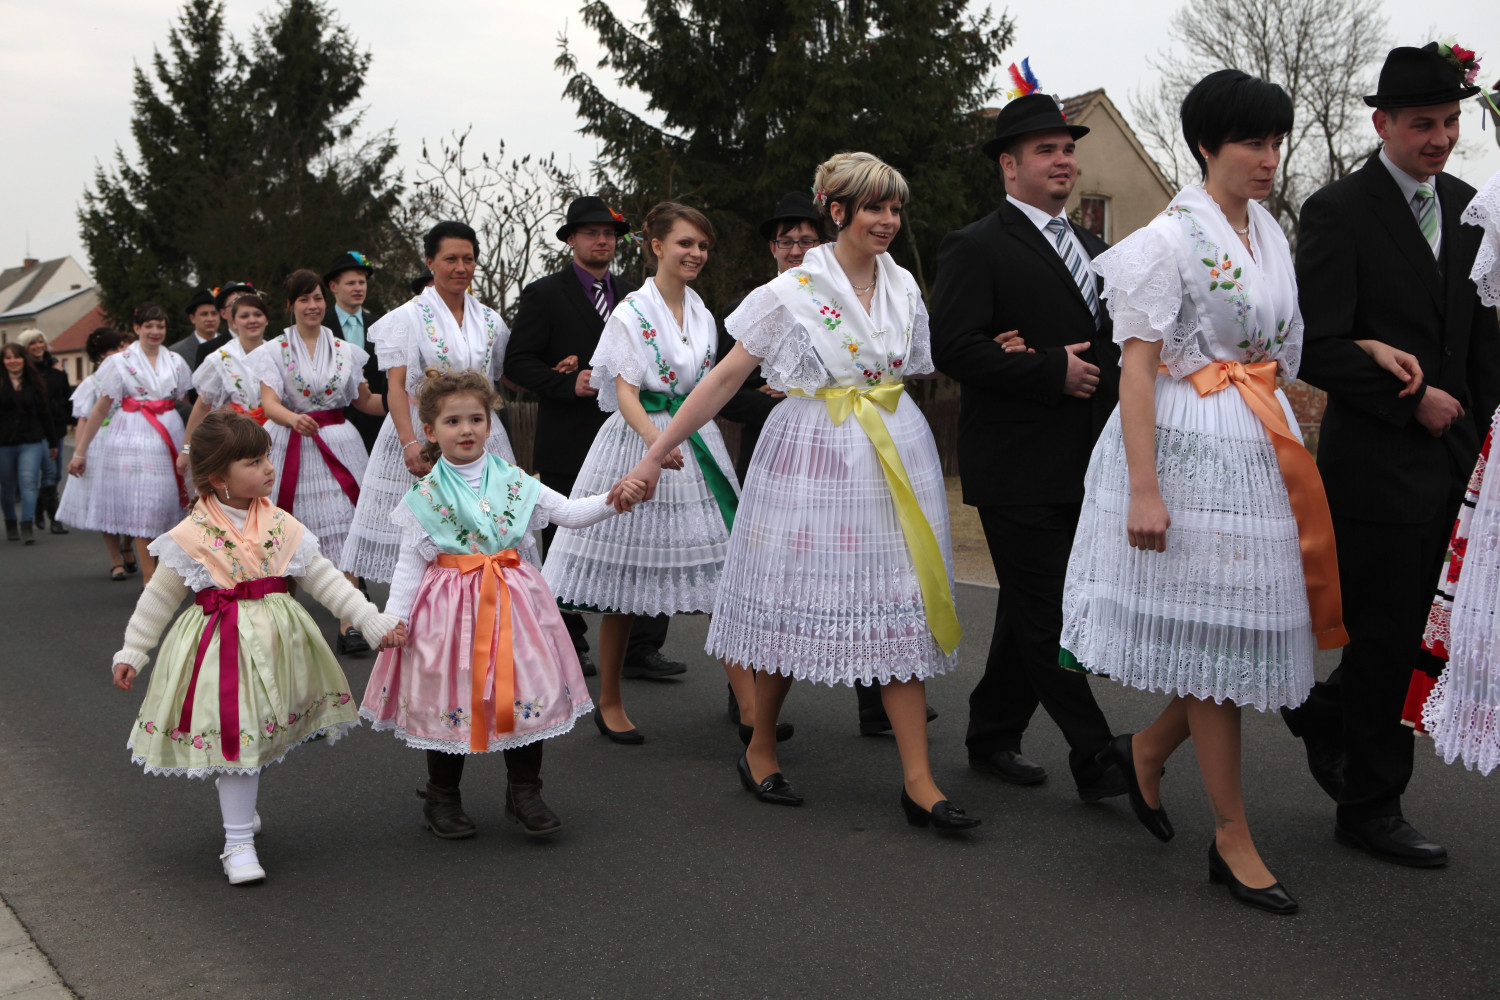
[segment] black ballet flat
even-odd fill
[[[1133,760],[1132,734],[1123,734],[1114,738],[1104,751],[1119,767],[1126,781],[1129,800],[1137,819],[1153,836],[1164,842],[1170,841],[1175,835],[1175,831],[1163,807],[1152,808],[1145,801],[1140,788]]]
[[[909,825],[919,827],[932,827],[939,831],[960,831],[972,829],[980,825],[982,820],[967,815],[963,810],[945,799],[935,803],[930,811],[922,808],[908,795],[903,784],[900,799],[900,803]]]
[[[593,716],[599,732],[613,742],[626,745],[639,745],[645,742],[645,736],[639,730],[634,728],[624,731],[616,731],[609,728],[604,721],[601,713],[596,710]]]
[[[737,771],[743,786],[759,800],[766,803],[789,806],[802,806],[804,798],[794,790],[781,772],[776,772],[768,776],[759,783],[755,782],[746,757],[742,755],[737,764]]]
[[[1279,915],[1290,915],[1298,912],[1299,904],[1285,889],[1279,881],[1266,888],[1256,889],[1246,886],[1236,878],[1218,851],[1216,841],[1211,841],[1209,847],[1209,865],[1208,878],[1210,883],[1225,885],[1233,899],[1245,905]]]
[[[776,739],[778,743],[788,741],[794,734],[794,727],[791,723],[779,722],[776,727]],[[738,728],[741,741],[746,747],[750,744],[754,731],[753,727],[739,723]]]

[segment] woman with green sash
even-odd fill
[[[600,695],[595,720],[601,733],[617,743],[638,744],[645,740],[626,714],[621,695],[620,678],[633,616],[712,612],[738,498],[738,482],[718,429],[711,423],[666,453],[655,501],[640,506],[630,518],[611,519],[585,528],[559,528],[547,553],[543,574],[563,607],[604,613],[599,648]],[[690,391],[715,364],[717,331],[713,316],[690,286],[705,264],[714,241],[713,228],[700,211],[667,201],[647,213],[642,243],[656,274],[618,303],[605,326],[590,364],[599,407],[612,414],[597,434],[571,491],[574,498],[608,492],[647,451]],[[753,683],[749,671],[726,668],[747,725],[754,719]]]

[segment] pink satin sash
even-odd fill
[[[302,435],[293,430],[290,435],[282,471],[282,478],[277,498],[277,506],[289,513],[293,513],[293,505],[300,469],[301,443]],[[353,504],[357,505],[359,497],[359,485],[347,468],[340,462],[320,436],[314,435],[311,439],[319,450],[328,468],[343,491]],[[346,423],[343,409],[314,411],[308,414],[322,427]]]
[[[171,411],[175,405],[172,399],[140,400],[133,397],[126,397],[121,402],[121,409],[127,412],[140,412],[165,443],[173,473],[177,486],[180,506],[186,508],[189,502],[184,480],[176,464],[177,450],[170,433],[156,415]]]

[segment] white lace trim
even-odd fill
[[[277,757],[254,767],[240,767],[228,764],[204,767],[163,768],[147,764],[147,758],[134,752],[133,741],[127,740],[126,748],[132,751],[132,763],[143,767],[145,774],[173,777],[204,778],[214,775],[246,775],[257,774],[273,764],[281,763],[292,749],[322,736],[329,745],[335,743],[349,731],[360,726],[358,718],[326,726],[285,747]]]
[[[618,308],[607,321],[595,350],[589,362],[592,369],[591,384],[597,391],[597,403],[602,412],[618,411],[618,400],[615,379],[617,375],[638,388],[646,383],[647,375],[645,363],[635,342],[640,338],[640,332],[627,325]]]
[[[148,552],[166,566],[181,576],[188,587],[195,592],[219,586],[206,566],[191,558],[169,534],[162,534],[148,545]],[[302,538],[293,554],[283,575],[298,578],[306,575],[308,568],[321,554],[320,544],[316,536],[310,531],[304,530]]]
[[[1470,275],[1476,286],[1481,300],[1488,307],[1500,306],[1500,173],[1497,173],[1484,185],[1467,206],[1461,218],[1462,223],[1482,227],[1483,235]]]
[[[412,749],[431,750],[460,754],[492,753],[520,747],[565,734],[573,729],[577,720],[593,711],[595,706],[591,700],[587,699],[582,703],[575,705],[569,718],[548,727],[523,733],[490,738],[484,751],[474,751],[470,749],[468,741],[448,741],[411,735],[393,719],[378,720],[372,710],[361,707],[360,716],[370,722],[372,730],[378,732],[390,731]]]

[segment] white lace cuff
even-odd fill
[[[639,388],[647,378],[647,370],[638,345],[639,334],[628,326],[616,313],[607,321],[595,351],[588,364],[592,370],[590,383],[597,391],[597,404],[603,412],[618,411],[618,400],[614,377],[619,376]]]
[[[1495,174],[1473,198],[1461,217],[1461,222],[1483,228],[1484,233],[1470,275],[1477,288],[1481,301],[1488,307],[1500,306],[1500,174]]]

